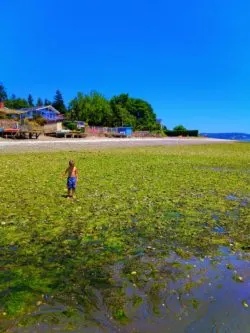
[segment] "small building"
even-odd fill
[[[22,112],[21,119],[33,119],[38,116],[43,118],[48,121],[62,121],[64,118],[64,116],[57,110],[51,105],[47,105],[49,106],[44,106],[28,108],[24,108],[19,111]]]
[[[117,129],[117,133],[122,134],[123,134],[127,137],[133,136],[132,135],[133,131],[132,127],[118,127]]]
[[[46,134],[60,132],[63,130],[62,122],[60,121],[50,121],[52,122],[47,122],[43,127],[43,132]]]

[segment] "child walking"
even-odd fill
[[[69,164],[68,168],[65,171],[63,175],[66,176],[66,173],[68,176],[67,180],[68,198],[74,198],[76,188],[78,180],[78,171],[73,160],[71,160],[70,159]]]

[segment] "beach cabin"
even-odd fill
[[[46,106],[44,106],[28,108],[24,108],[20,110],[22,112],[21,119],[32,119],[39,116],[43,118],[48,121],[62,121],[64,118],[62,114],[52,106],[50,105]]]

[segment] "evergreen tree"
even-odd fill
[[[41,98],[38,98],[36,105],[38,107],[43,106],[43,102]]]
[[[34,102],[33,98],[31,94],[29,94],[28,97],[28,103],[30,107],[34,107]]]
[[[6,100],[7,100],[7,94],[4,86],[2,86],[4,85],[0,83],[0,102],[2,102]]]
[[[68,111],[67,110],[65,106],[61,92],[58,90],[57,90],[55,95],[53,104],[52,104],[54,108],[58,110],[60,113],[64,114]]]
[[[45,98],[44,103],[45,106],[52,105],[52,102],[47,99],[46,100]]]

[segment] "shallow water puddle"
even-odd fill
[[[74,302],[74,296],[65,304],[60,303],[59,299],[46,299],[43,304],[39,305],[37,311],[27,316],[26,321],[31,321],[31,325],[21,328],[15,327],[9,332],[45,332],[49,330],[59,332],[70,332],[70,326],[73,332],[177,332],[245,332],[250,325],[250,255],[232,252],[229,248],[220,247],[220,255],[214,257],[196,258],[185,260],[174,254],[166,258],[159,258],[147,256],[129,258],[123,263],[118,264],[112,267],[112,272],[113,285],[104,288],[92,290],[92,295],[89,300],[92,304],[90,316],[81,305]],[[130,271],[133,268],[137,270]],[[155,251],[150,248],[148,250]]]

